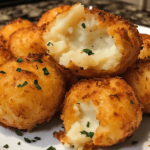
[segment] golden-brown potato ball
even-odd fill
[[[44,53],[47,51],[44,48],[42,38],[41,40],[41,35],[43,31],[43,28],[41,27],[31,26],[33,27],[23,28],[16,31],[12,34],[11,35],[9,41],[9,50],[12,54],[14,57],[27,56],[30,54],[28,53]]]
[[[59,108],[62,102],[62,98],[64,97],[65,91],[65,85],[64,80],[59,71],[55,66],[53,62],[44,58],[40,59],[25,57],[19,57],[8,62],[0,67],[0,82],[1,80],[0,89],[0,123],[7,127],[14,127],[20,129],[25,129],[30,130],[36,126],[36,124],[42,124],[49,121],[51,118]]]
[[[46,29],[43,33],[43,38],[48,50],[47,52],[53,57],[56,62],[65,67],[70,69],[74,74],[86,77],[96,77],[109,75],[113,76],[125,72],[127,68],[131,66],[137,59],[138,55],[140,51],[142,41],[137,29],[137,26],[134,26],[129,20],[125,20],[120,16],[116,16],[98,9],[95,7],[91,10],[78,3],[76,5],[70,6],[70,9],[58,15],[54,21],[46,25]]]
[[[54,137],[57,137],[65,146],[69,147],[74,146],[75,150],[87,150],[87,146],[90,150],[94,147],[105,147],[113,145],[124,141],[128,137],[132,135],[134,131],[138,128],[140,123],[142,119],[142,115],[141,106],[137,100],[133,91],[131,87],[123,80],[117,77],[115,78],[107,78],[97,79],[83,80],[74,85],[71,90],[67,94],[65,100],[61,118],[64,122],[65,133],[61,131],[57,133],[54,133]]]
[[[141,47],[141,49],[140,53],[138,57],[140,59],[148,59],[150,56],[150,35],[146,34],[140,34],[142,38],[143,44]]]
[[[33,25],[30,21],[26,20],[21,20],[23,19],[20,18],[16,19],[13,21],[6,25],[1,27],[0,32],[0,40],[2,44],[5,48],[9,48],[8,47],[9,36],[15,31],[21,28],[25,28]]]
[[[4,47],[0,47],[0,65],[4,64],[5,63],[12,58],[13,58],[9,51],[7,51]]]
[[[38,21],[36,25],[39,26],[41,26],[46,23],[49,22],[53,21],[59,13],[63,13],[62,12],[67,10],[71,7],[68,5],[61,5],[59,6],[54,8],[47,11],[46,13],[42,14],[42,16],[39,21]]]
[[[139,61],[125,72],[122,76],[125,81],[131,86],[135,93],[137,97],[137,98],[139,101],[144,107],[143,111],[145,112],[143,113],[150,113],[150,60],[139,60]]]

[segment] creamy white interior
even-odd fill
[[[71,128],[67,134],[70,140],[69,143],[70,143],[75,146],[74,147],[75,150],[82,150],[84,146],[85,143],[90,141],[91,139],[90,137],[86,137],[86,135],[79,133],[84,130],[88,132],[95,132],[98,126],[99,126],[99,122],[96,118],[95,114],[96,108],[90,100],[90,103],[82,103],[74,105],[74,109],[76,110],[76,114],[78,118],[78,122],[77,120],[74,124],[72,124]],[[87,127],[87,123],[89,122],[89,127]],[[94,139],[94,136],[93,137]]]
[[[53,56],[53,57],[58,63],[67,67],[69,66],[69,62],[72,61],[77,66],[82,67],[86,69],[90,67],[97,69],[112,69],[117,65],[118,65],[121,55],[118,48],[116,47],[114,42],[115,42],[113,37],[108,34],[108,29],[99,27],[99,23],[95,18],[93,14],[85,14],[84,8],[85,7],[80,4],[74,6],[67,16],[63,17],[61,15],[57,17],[56,22],[54,27],[52,27],[50,32],[48,31],[44,34],[44,38],[46,43],[50,42],[54,44],[46,47],[49,49],[48,53]],[[89,49],[95,54],[91,55],[86,54],[88,53],[83,52],[83,49]],[[84,23],[86,27],[85,29],[80,25]]]

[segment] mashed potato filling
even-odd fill
[[[48,53],[53,56],[54,59],[61,65],[66,66],[64,67],[69,67],[69,63],[72,62],[77,66],[82,67],[86,69],[90,67],[97,69],[111,69],[115,68],[118,64],[121,57],[119,50],[115,45],[115,41],[113,37],[108,34],[108,28],[104,28],[100,27],[99,22],[100,21],[96,20],[94,15],[92,14],[85,13],[84,9],[84,5],[78,4],[71,8],[70,12],[67,14],[64,13],[59,15],[58,16],[55,23],[54,22],[53,28],[52,26],[49,32],[47,29],[46,33],[43,38],[45,39],[46,45],[48,49]],[[93,53],[94,54],[88,54],[89,50]]]
[[[77,113],[76,114],[78,117],[78,121],[77,121],[73,124],[72,124],[71,128],[67,134],[70,140],[69,143],[72,143],[70,144],[74,145],[75,150],[82,150],[85,144],[86,143],[92,140],[93,137],[94,139],[94,134],[99,125],[99,121],[96,119],[96,115],[95,114],[96,108],[91,101],[88,103],[79,103],[75,105],[74,104],[74,109],[75,109]]]

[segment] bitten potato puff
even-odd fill
[[[11,60],[0,67],[0,82],[1,80],[0,89],[0,124],[5,127],[12,127],[20,129],[27,129],[28,131],[36,127],[36,124],[42,124],[48,122],[55,113],[59,108],[62,102],[65,92],[65,85],[64,80],[59,71],[55,66],[55,62],[48,60],[43,57],[42,59],[37,59],[26,57],[20,57],[15,59]]]
[[[137,97],[137,98],[139,101],[144,107],[143,109],[144,113],[150,113],[150,60],[138,60],[138,62],[126,71],[122,76],[125,81],[133,88],[133,90],[135,93]]]
[[[126,71],[126,69],[136,62],[141,47],[142,41],[137,29],[137,26],[134,26],[129,20],[125,20],[120,16],[116,16],[98,9],[95,7],[91,10],[90,10],[79,3],[77,3],[62,13],[57,15],[56,19],[46,25],[45,30],[43,33],[43,39],[48,50],[47,53],[51,55],[57,63],[65,67],[70,69],[74,74],[79,75],[85,77],[97,77],[109,75],[114,76],[122,73]]]
[[[41,27],[31,26],[33,27],[23,28],[16,31],[12,34],[11,35],[9,41],[9,50],[12,54],[14,57],[27,56],[30,54],[28,53],[45,53],[46,51],[46,46],[44,50],[43,42],[40,36],[41,36],[42,32],[43,32],[43,28]]]
[[[25,28],[31,26],[33,26],[33,22],[32,24],[31,22],[27,20],[23,20],[20,18],[18,18],[6,25],[1,27],[0,32],[0,44],[7,49],[8,47],[9,36],[15,31],[21,28]]]
[[[124,141],[128,137],[132,135],[134,131],[138,128],[140,123],[142,119],[142,115],[141,106],[137,100],[133,91],[129,85],[123,80],[118,77],[114,78],[105,78],[97,79],[83,80],[74,85],[71,89],[67,94],[64,103],[64,105],[61,117],[65,130],[65,132],[62,131],[56,132],[53,135],[61,141],[64,146],[70,147],[74,147],[75,150],[90,150],[95,147],[105,147],[113,145]]]
[[[46,23],[49,22],[53,21],[59,13],[63,13],[62,12],[67,10],[71,7],[68,5],[61,5],[59,6],[54,8],[47,11],[46,13],[42,14],[42,16],[39,21],[38,21],[36,25],[39,26],[41,26]]]

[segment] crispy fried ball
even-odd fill
[[[5,48],[9,48],[8,47],[9,36],[15,31],[21,28],[25,28],[33,25],[30,21],[26,20],[21,20],[23,19],[18,18],[6,25],[1,27],[0,32],[0,44],[4,46]]]
[[[122,76],[125,81],[132,87],[137,97],[137,98],[142,105],[143,103],[144,108],[144,110],[143,108],[144,113],[150,113],[150,60],[138,60],[138,62],[126,71]]]
[[[48,50],[47,52],[53,57],[56,62],[65,67],[70,69],[74,74],[79,75],[86,77],[96,77],[110,75],[116,75],[125,72],[127,68],[131,66],[137,59],[138,55],[140,51],[142,41],[137,30],[137,26],[134,26],[129,20],[125,20],[120,16],[116,16],[98,9],[95,7],[91,10],[78,3],[76,5],[70,6],[70,9],[58,15],[56,19],[52,22],[46,25],[46,29],[43,33],[43,38]]]
[[[40,36],[41,36],[42,32],[43,32],[43,28],[41,27],[31,26],[33,27],[23,28],[16,31],[12,34],[11,35],[9,41],[9,50],[12,54],[14,57],[27,56],[30,54],[28,53],[44,53],[47,51],[44,48],[43,44],[42,44],[43,42]]]
[[[39,26],[41,26],[46,23],[49,22],[53,21],[59,13],[63,13],[62,12],[67,10],[71,7],[68,5],[61,5],[58,7],[56,7],[47,11],[47,12],[43,14],[39,21],[38,21],[36,25]]]
[[[4,47],[0,47],[0,65],[4,64],[5,63],[12,58],[13,58],[9,51],[7,51]]]
[[[54,137],[57,137],[64,145],[69,147],[74,145],[75,150],[90,150],[94,147],[105,147],[113,145],[124,141],[128,137],[133,134],[134,131],[138,128],[140,123],[142,119],[142,114],[141,107],[139,103],[136,98],[134,93],[130,86],[123,80],[117,77],[115,78],[97,79],[83,80],[75,85],[73,87],[67,94],[65,99],[64,104],[63,110],[61,118],[64,122],[63,122],[65,129],[66,133],[61,131],[58,133],[54,133]]]
[[[51,118],[59,108],[62,102],[62,99],[65,93],[64,80],[53,62],[44,58],[42,60],[31,58],[25,57],[21,57],[12,60],[8,62],[0,67],[0,82],[1,80],[0,89],[0,123],[7,127],[14,127],[20,129],[27,129],[28,131],[35,127],[37,123],[42,124],[49,121]]]
[[[146,59],[150,57],[150,35],[146,34],[140,34],[142,38],[143,44],[141,47],[141,49],[140,53],[138,57],[140,59]]]

